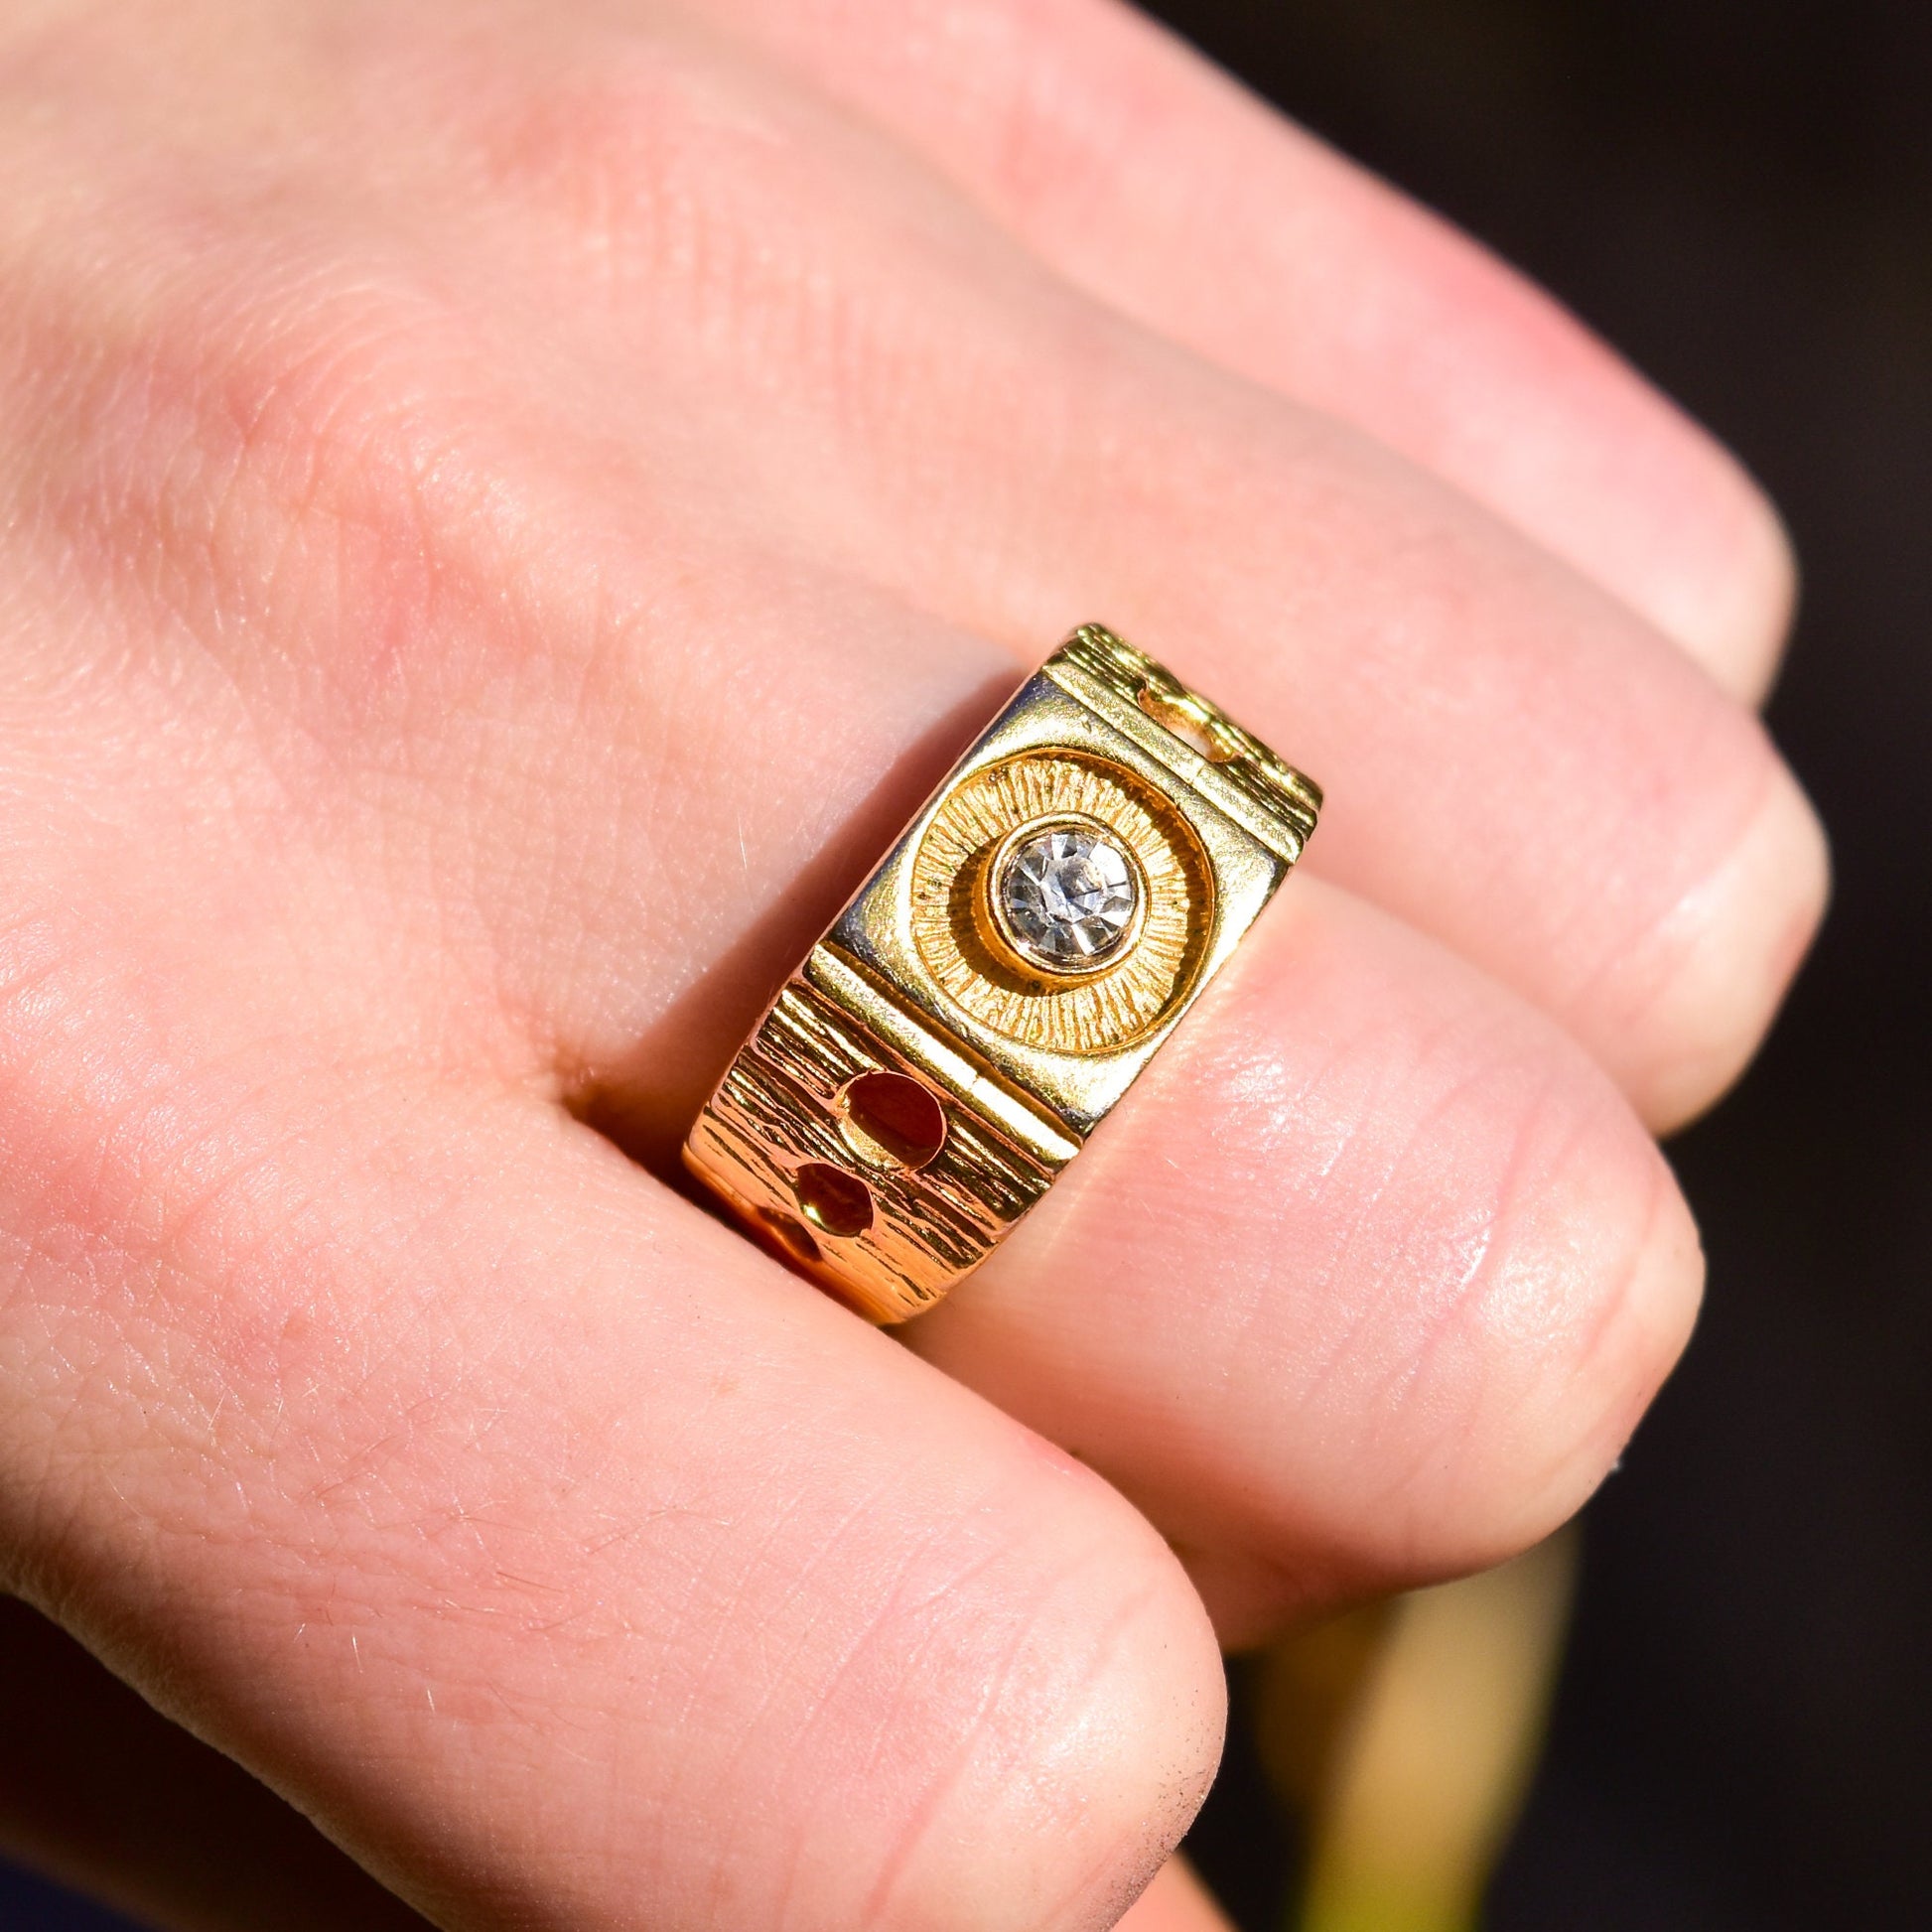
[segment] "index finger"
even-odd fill
[[[111,1137],[64,1085],[75,1062],[48,1040],[8,1091],[0,1224],[18,1267],[0,1304],[0,1480],[8,1576],[173,1716],[253,1769],[440,1926],[694,1931],[743,1926],[958,1932],[1108,1925],[1184,1830],[1218,1749],[1220,1667],[1200,1606],[1161,1540],[1095,1477],[794,1281],[544,1102],[402,1078],[326,1076],[238,1046],[126,1106]],[[116,1062],[136,1095],[156,1066],[136,1049]]]

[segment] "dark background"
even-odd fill
[[[127,1921],[84,1900],[70,1896],[36,1876],[0,1865],[0,1926],[7,1932],[138,1932]]]
[[[1587,1518],[1582,1603],[1546,1762],[1489,1903],[1490,1932],[1888,1932],[1932,1928],[1932,2],[1905,0],[1311,0],[1171,4],[1155,9],[1315,130],[1467,226],[1543,281],[1743,454],[1789,517],[1807,580],[1795,655],[1771,708],[1772,725],[1832,829],[1839,877],[1834,914],[1776,1035],[1740,1091],[1672,1149],[1703,1225],[1712,1266],[1709,1309],[1688,1360]],[[1276,1930],[1288,1850],[1238,1746],[1194,1843],[1247,1928]]]
[[[1773,725],[1833,830],[1840,876],[1836,910],[1780,1030],[1741,1091],[1674,1147],[1712,1256],[1710,1309],[1687,1363],[1587,1518],[1582,1605],[1545,1765],[1489,1905],[1491,1932],[1824,1932],[1932,1926],[1932,0],[1173,0],[1157,10],[1300,118],[1493,244],[1547,284],[1740,451],[1787,512],[1807,575],[1797,652],[1772,707]],[[1278,1932],[1295,1851],[1240,1735],[1192,1845],[1249,1932]],[[0,1869],[3,1932],[95,1932],[120,1923]]]

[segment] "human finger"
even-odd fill
[[[1121,1932],[1229,1932],[1229,1921],[1181,1856],[1172,1859],[1120,1922]]]
[[[1689,1212],[1656,1147],[1598,1069],[1540,1015],[1397,923],[1311,878],[1295,882],[1036,1210],[966,1284],[906,1331],[910,1345],[1111,1476],[1182,1550],[1227,1642],[1247,1642],[1321,1604],[1482,1567],[1532,1543],[1572,1513],[1600,1480],[1685,1342],[1699,1302],[1703,1262]]]
[[[1778,517],[1736,461],[1548,296],[1450,226],[1289,122],[1143,15],[1109,0],[998,0],[966,10],[933,2],[899,9],[889,24],[853,1],[712,0],[710,8],[943,168],[1061,274],[1148,326],[1249,378],[1352,423],[1457,485],[1624,601],[1680,643],[1737,697],[1761,697],[1787,632],[1795,573]]]
[[[1655,1126],[1676,1125],[1722,1092],[1756,1045],[1817,920],[1825,892],[1824,846],[1814,815],[1755,721],[1640,620],[1455,491],[1363,439],[1097,311],[784,93],[758,96],[790,165],[719,134],[705,79],[695,95],[614,56],[600,69],[501,83],[488,259],[551,283],[582,259],[588,196],[600,260],[650,262],[667,218],[653,142],[709,155],[722,184],[704,209],[722,257],[753,234],[765,314],[837,285],[836,353],[783,356],[782,404],[759,418],[755,467],[739,505],[764,547],[870,586],[964,632],[1035,649],[1076,612],[1107,616],[1322,777],[1336,801],[1311,863],[1442,938],[1557,1015],[1617,1076]],[[698,344],[660,277],[623,273],[572,345],[584,366],[608,371],[606,418],[647,453],[658,431],[626,402],[625,368],[691,382],[770,383],[768,335],[718,323]],[[478,136],[429,99],[422,115],[460,150]],[[800,680],[784,691],[799,719],[818,708]],[[631,458],[622,471],[644,489],[654,460]],[[812,489],[773,487],[805,468]]]
[[[652,1925],[1104,1926],[1172,1847],[1208,1776],[1218,1738],[1219,1666],[1198,1605],[1160,1540],[1096,1479],[777,1271],[538,1099],[398,1078],[392,1066],[331,1085],[240,1046],[165,1081],[125,1031],[111,1081],[130,1107],[104,1160],[81,1063],[23,1016],[18,979],[9,1012],[7,1237],[14,1250],[0,1339],[8,1575],[170,1714],[270,1781],[426,1917],[452,1927],[517,1924]],[[58,1009],[59,968],[25,998],[38,1017]]]

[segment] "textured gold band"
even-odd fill
[[[1036,1200],[1151,1057],[1298,861],[1321,807],[1319,789],[1152,660],[1098,624],[1076,629],[971,748],[781,991],[703,1108],[684,1149],[687,1166],[756,1231],[871,1319],[890,1323],[922,1311],[979,1262]]]

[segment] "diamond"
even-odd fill
[[[1046,828],[1018,842],[1006,857],[996,884],[997,900],[1009,936],[1027,958],[1056,973],[1078,973],[1095,968],[1119,950],[1129,934],[1139,905],[1140,890],[1136,874],[1121,848],[1095,831],[1065,825]]]

